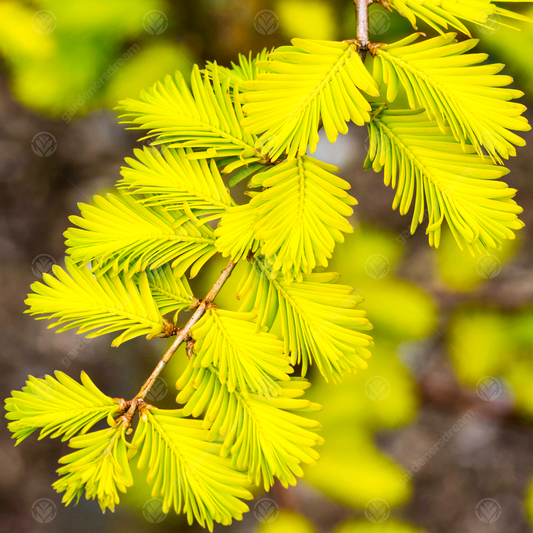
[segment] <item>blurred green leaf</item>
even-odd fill
[[[190,70],[191,57],[185,46],[172,44],[150,26],[150,14],[155,13],[164,23],[164,29],[173,22],[161,9],[167,9],[161,0],[138,0],[132,3],[127,0],[78,0],[74,2],[59,0],[41,0],[26,8],[10,1],[0,4],[0,49],[9,66],[14,94],[26,106],[54,116],[61,116],[67,122],[73,117],[103,105],[114,106],[118,100],[129,95],[136,95],[139,91],[167,73],[177,69]]]
[[[353,234],[345,235],[345,242],[337,247],[336,252],[328,269],[345,273],[342,278],[343,283],[348,283],[348,279],[357,279],[356,288],[361,282],[376,278],[383,279],[389,275],[402,256],[402,246],[396,241],[396,236],[392,231],[387,231],[364,225],[358,225]],[[383,257],[390,268],[373,270],[372,258],[378,256]]]
[[[137,98],[141,91],[153,85],[156,81],[161,80],[167,75],[173,75],[175,71],[180,71],[188,83],[190,74],[194,61],[190,52],[185,46],[175,44],[169,41],[159,41],[141,48],[134,60],[127,62],[110,81],[105,96],[106,105],[110,107],[116,106],[119,100],[127,98]]]

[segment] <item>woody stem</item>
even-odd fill
[[[224,284],[230,276],[236,264],[230,260],[206,296],[201,302],[191,317],[183,328],[179,330],[176,338],[170,347],[159,362],[150,376],[132,401],[128,410],[122,417],[122,422],[125,428],[129,427],[133,416],[138,406],[144,399],[155,381],[172,356],[183,342],[188,339],[191,328],[198,322],[205,312],[208,307],[214,300]]]
[[[368,10],[369,0],[354,0],[356,12],[356,39],[360,47],[359,53],[363,62],[364,60],[365,54],[369,40],[368,21]]]

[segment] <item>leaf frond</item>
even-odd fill
[[[454,32],[411,45],[417,34],[400,42],[376,48],[374,64],[374,78],[383,80],[387,86],[387,100],[392,103],[397,96],[399,87],[404,86],[411,109],[424,108],[430,118],[436,120],[443,133],[448,125],[455,137],[464,147],[470,142],[481,155],[484,149],[496,161],[516,155],[515,146],[524,146],[526,142],[512,131],[527,131],[531,129],[525,117],[521,116],[526,108],[521,104],[515,103],[510,100],[523,96],[523,92],[505,87],[513,81],[511,77],[498,74],[505,65],[499,64],[481,65],[487,58],[486,54],[465,54],[479,42],[472,39],[457,43]]]
[[[344,242],[343,233],[353,233],[353,228],[345,218],[354,214],[351,206],[358,202],[345,191],[351,187],[347,182],[333,174],[338,169],[308,156],[303,156],[293,160],[283,162],[253,177],[250,185],[254,187],[262,186],[265,190],[254,196],[249,204],[230,209],[223,217],[215,233],[217,237],[217,249],[224,254],[239,258],[247,249],[257,249],[259,240],[262,255],[272,258],[273,273],[280,271],[289,282],[293,279],[301,280],[303,273],[310,273],[318,266],[327,266],[337,242]],[[249,231],[253,224],[253,233]]]
[[[257,331],[253,313],[241,313],[211,308],[192,330],[191,335],[195,342],[194,349],[196,356],[194,360],[194,368],[211,366],[216,367],[221,384],[227,386],[229,392],[234,392],[237,387],[246,395],[248,391],[266,396],[275,395],[281,392],[275,380],[290,380],[289,375],[293,370],[289,363],[289,359],[284,353],[284,344],[274,334]]]
[[[230,208],[222,217],[215,231],[216,240],[215,245],[218,251],[225,257],[231,257],[235,262],[246,258],[248,252],[256,253],[260,248],[262,243],[255,238],[255,228],[257,220],[256,207],[249,202],[245,204]]]
[[[389,0],[387,4],[410,21],[414,28],[417,29],[417,18],[423,21],[438,32],[443,33],[443,29],[447,30],[450,25],[470,37],[470,31],[460,20],[466,21],[495,32],[504,24],[500,21],[500,17],[504,17],[531,22],[530,18],[500,7],[496,5],[490,0],[455,0],[451,1],[433,0]],[[512,0],[499,0],[503,2]],[[528,2],[532,0],[519,0]]]
[[[500,250],[503,239],[515,239],[513,231],[522,228],[523,224],[517,217],[523,210],[512,199],[516,192],[498,179],[507,174],[508,170],[480,157],[470,145],[462,146],[456,142],[449,127],[443,133],[436,124],[428,119],[426,113],[403,111],[381,111],[369,125],[370,146],[365,168],[372,168],[377,172],[384,168],[384,182],[397,190],[392,208],[399,208],[402,215],[406,214],[414,203],[411,233],[427,218],[427,230],[430,246],[439,247],[442,223],[446,220],[461,249],[466,245],[470,251],[483,253],[486,247]]]
[[[244,512],[248,511],[248,507],[240,500],[253,498],[246,488],[248,484],[245,474],[235,471],[228,459],[220,457],[220,445],[209,441],[207,431],[201,427],[203,422],[184,418],[182,410],[163,410],[152,408],[143,411],[132,442],[132,447],[139,455],[137,466],[140,471],[148,467],[147,482],[152,485],[152,498],[161,497],[163,501],[162,508],[165,514],[173,507],[176,513],[185,513],[190,525],[195,518],[202,527],[207,527],[212,531],[214,521],[228,526],[234,519],[241,520]]]
[[[150,90],[142,92],[139,100],[129,99],[120,102],[118,109],[124,111],[122,118],[124,123],[133,124],[132,129],[141,129],[148,130],[147,138],[153,138],[153,145],[165,144],[168,148],[191,148],[195,152],[194,157],[201,158],[222,157],[237,160],[244,152],[250,160],[260,160],[254,147],[255,141],[254,136],[243,132],[240,123],[243,117],[240,103],[237,98],[231,98],[231,81],[224,71],[220,71],[216,63],[212,63],[207,74],[202,75],[196,64],[193,68],[191,76],[191,92],[181,74],[177,71],[174,79],[169,75],[161,82],[156,83]],[[235,95],[239,90],[237,84],[232,88]]]
[[[226,384],[221,383],[217,370],[213,366],[196,368],[193,358],[176,386],[181,391],[176,399],[180,403],[186,403],[182,413],[197,417],[205,412],[202,427],[209,430],[209,440],[223,440],[220,452],[224,458],[231,455],[233,466],[240,470],[247,469],[250,482],[260,486],[262,481],[266,491],[278,479],[284,487],[296,484],[296,476],[301,477],[303,473],[300,463],[314,465],[320,457],[313,447],[324,442],[315,432],[321,428],[319,423],[304,417],[299,414],[320,410],[321,406],[299,398],[310,385],[306,380],[299,378],[278,382],[281,393],[276,397],[252,393],[244,394],[237,388],[231,393]]]
[[[80,204],[81,216],[71,216],[69,220],[79,228],[70,228],[65,232],[67,252],[76,263],[86,263],[93,262],[93,271],[95,275],[100,276],[107,272],[115,274],[122,271],[129,278],[139,271],[157,268],[170,261],[172,267],[177,267],[177,275],[180,276],[191,266],[191,277],[194,277],[203,264],[216,253],[213,232],[209,226],[194,223],[188,214],[175,211],[167,211],[157,206],[145,206],[136,201],[128,195],[109,195],[105,198],[101,196],[94,196],[94,205]]]
[[[238,85],[242,87],[243,82],[254,80],[258,74],[264,72],[261,68],[257,66],[258,62],[267,60],[269,50],[265,48],[253,57],[251,50],[248,56],[241,54],[238,55],[238,64],[231,62],[231,68],[224,67],[219,65],[215,62],[208,61],[205,68],[211,77],[216,77],[215,71],[218,71],[218,77],[221,79],[225,77],[229,78],[231,86]]]
[[[125,437],[125,431],[121,424],[107,429],[78,436],[70,440],[69,446],[78,450],[61,458],[59,462],[64,465],[56,471],[62,476],[52,486],[59,493],[65,492],[62,500],[67,506],[75,498],[77,503],[84,491],[87,499],[97,499],[103,513],[108,507],[112,512],[119,501],[119,491],[124,493],[128,487],[133,486],[133,480],[127,456],[127,443]]]
[[[192,154],[192,150],[165,148],[160,152],[155,148],[145,148],[143,150],[135,149],[136,159],[126,157],[126,162],[130,167],[122,167],[121,172],[122,178],[118,183],[118,187],[127,192],[146,195],[137,200],[145,205],[159,206],[166,210],[183,210],[187,208],[197,211],[199,215],[210,215],[224,212],[234,204],[223,182],[216,165],[213,160],[209,163],[205,160],[188,160],[188,155]]]
[[[371,356],[368,347],[373,346],[373,339],[363,331],[373,329],[364,311],[356,308],[363,300],[351,287],[332,283],[339,275],[334,273],[310,274],[304,276],[303,281],[290,283],[274,277],[265,258],[256,258],[248,267],[238,287],[238,298],[242,300],[240,312],[254,312],[257,316],[258,327],[271,327],[276,317],[280,318],[286,353],[290,354],[292,364],[302,363],[302,376],[306,375],[309,365],[314,363],[327,381],[339,382],[344,373],[354,374],[358,369],[364,369],[368,366],[365,360]]]
[[[123,275],[112,276],[105,274],[96,278],[86,265],[78,266],[67,260],[66,271],[57,265],[53,267],[53,275],[43,274],[44,283],[38,282],[31,285],[33,292],[29,294],[25,303],[31,308],[25,312],[34,315],[42,315],[36,319],[58,319],[47,327],[61,326],[56,332],[60,332],[79,327],[78,333],[92,332],[86,336],[90,338],[113,332],[122,331],[120,335],[113,340],[112,345],[117,346],[126,341],[141,335],[154,336],[166,336],[165,323],[151,293],[147,273],[141,273],[136,283]]]
[[[355,43],[299,39],[292,39],[293,46],[283,46],[268,55],[267,60],[258,62],[257,66],[266,72],[259,73],[253,81],[243,82],[244,93],[238,97],[245,103],[243,109],[246,116],[242,123],[246,133],[263,135],[258,142],[262,153],[275,162],[285,152],[289,159],[306,153],[309,144],[311,154],[316,150],[319,126],[322,122],[327,138],[333,143],[339,133],[347,133],[349,120],[359,125],[369,120],[370,105],[363,96],[361,90],[372,96],[379,96],[377,85],[361,61]]]
[[[85,372],[81,372],[81,384],[60,371],[55,371],[55,378],[48,375],[43,378],[37,378],[29,376],[25,387],[20,391],[13,391],[12,396],[5,400],[6,418],[11,421],[8,426],[18,444],[36,430],[40,428],[39,440],[47,436],[53,438],[61,436],[64,442],[78,433],[84,434],[96,423],[106,417],[110,420],[119,410],[118,402],[102,393],[94,384]]]
[[[170,312],[177,312],[188,309],[194,304],[195,300],[188,282],[185,276],[176,276],[174,272],[168,264],[159,268],[146,271],[147,280],[153,298],[162,316]],[[136,279],[137,284],[141,282],[142,272]]]

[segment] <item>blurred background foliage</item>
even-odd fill
[[[325,407],[318,415],[326,441],[318,466],[306,469],[305,480],[292,490],[275,487],[267,496],[259,491],[244,522],[230,527],[232,531],[275,533],[400,533],[486,531],[488,526],[476,513],[477,503],[491,497],[502,507],[502,516],[489,527],[507,533],[531,531],[525,514],[533,515],[533,490],[527,491],[533,471],[533,388],[530,383],[533,372],[533,293],[531,232],[528,227],[500,252],[475,259],[460,251],[447,233],[438,252],[429,248],[422,229],[414,237],[408,233],[409,221],[390,209],[393,193],[381,186],[379,176],[362,172],[367,130],[354,128],[334,145],[321,141],[316,156],[339,166],[360,202],[352,222],[356,230],[338,248],[330,269],[342,274],[340,281],[364,296],[376,343],[369,369],[334,386],[312,373],[310,397]],[[198,0],[192,1],[134,0],[3,0],[0,4],[0,51],[2,63],[0,166],[1,205],[0,248],[4,335],[2,393],[21,386],[27,372],[39,376],[65,367],[64,358],[79,340],[69,333],[61,341],[22,313],[25,294],[36,275],[30,268],[31,259],[42,254],[59,257],[65,252],[60,235],[68,226],[67,215],[75,212],[75,203],[113,186],[123,157],[129,156],[138,136],[119,127],[113,109],[119,99],[137,96],[140,90],[178,69],[187,77],[193,63],[212,59],[226,65],[239,54],[284,45],[290,38],[341,39],[354,37],[354,5],[348,0]],[[140,478],[115,515],[102,517],[94,502],[81,501],[77,509],[63,509],[50,487],[61,443],[27,443],[14,450],[4,427],[0,451],[6,462],[2,483],[2,526],[7,531],[26,531],[36,526],[29,509],[35,500],[45,497],[58,504],[57,518],[46,526],[48,531],[144,531],[152,526],[162,532],[187,527],[181,518],[147,512],[150,491]],[[78,349],[67,371],[75,377],[82,369],[96,371],[95,381],[111,395],[131,397],[164,349],[165,341],[134,341],[113,351],[99,338]],[[488,34],[484,28],[473,28],[492,60],[505,62],[518,87],[533,96],[532,30],[519,22],[524,32],[503,28]],[[526,224],[533,218],[532,152],[526,147],[511,164],[510,184],[517,189]],[[373,4],[370,11],[370,37],[373,42],[392,42],[414,31],[404,19]],[[186,364],[184,353],[173,358],[155,393],[156,404],[174,406],[173,384]],[[471,411],[475,419],[453,437],[453,441],[413,473],[409,470],[456,421]],[[57,137],[57,152],[42,159],[29,148],[34,134],[45,131]],[[215,279],[224,261],[216,259],[192,284],[198,296]],[[216,303],[237,310],[235,295],[240,273],[238,268]],[[235,191],[242,202],[243,186]]]

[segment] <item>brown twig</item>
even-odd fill
[[[138,406],[144,403],[144,399],[155,381],[172,356],[183,342],[189,339],[189,333],[191,329],[200,319],[216,297],[224,284],[230,276],[235,266],[234,262],[230,260],[211,289],[206,296],[197,307],[194,313],[184,327],[178,330],[177,337],[159,362],[152,373],[133,400],[127,412],[120,417],[125,430],[129,427],[133,416]]]
[[[354,0],[356,12],[356,39],[359,49],[359,54],[363,63],[365,59],[366,51],[368,48],[369,39],[368,20],[368,10],[369,0]]]

